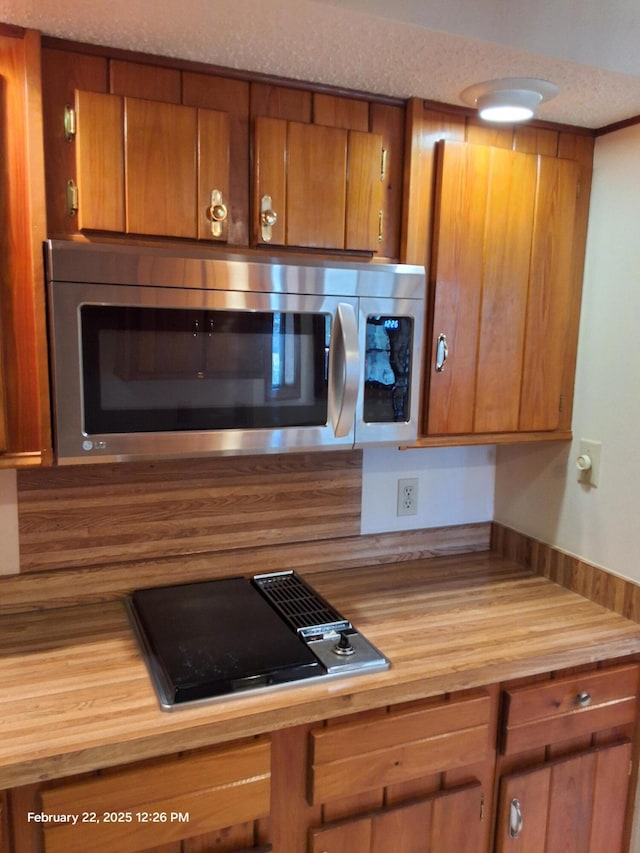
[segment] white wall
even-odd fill
[[[495,519],[636,582],[640,581],[640,549],[637,542],[640,517],[640,425],[640,334],[637,325],[640,319],[640,128],[639,124],[599,138],[596,143],[576,381],[572,446],[519,446],[497,449]],[[590,489],[578,483],[575,462],[580,437],[603,441],[599,486]],[[640,852],[640,792],[639,787],[631,851]]]
[[[17,573],[19,569],[19,552],[18,529],[16,474],[16,470],[0,470],[0,544],[0,575]]]
[[[640,126],[635,126],[599,138],[596,143],[574,405],[572,444],[529,445],[498,448],[497,455],[495,513],[496,520],[632,580],[640,582],[640,552],[637,527],[640,520],[640,416],[640,162]],[[575,460],[580,437],[602,441],[600,484],[596,487],[585,487],[578,482]]]
[[[445,526],[490,521],[493,517],[495,447],[474,447],[430,448],[400,451],[394,448],[372,448],[364,450],[363,461],[362,504],[361,529],[362,534]],[[406,477],[418,478],[417,515],[397,518],[397,480]]]

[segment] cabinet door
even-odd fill
[[[254,126],[254,200],[255,222],[254,238],[256,242],[334,250],[377,251],[379,223],[383,185],[381,179],[382,135],[273,118],[258,117]],[[262,229],[261,215],[266,211],[275,212],[276,219],[269,232]]]
[[[570,322],[574,283],[571,273],[577,182],[577,164],[548,157],[464,143],[443,142],[439,149],[432,273],[434,296],[431,362],[426,429],[429,435],[443,435],[548,430],[558,429],[565,363],[571,338],[565,333]]]
[[[229,193],[229,118],[223,112],[116,95],[76,91],[77,136],[75,141],[78,191],[78,227],[82,229],[224,241],[227,237],[226,207]]]
[[[496,842],[497,853],[507,853],[512,850],[521,853],[554,853],[561,850],[570,853],[600,853],[605,850],[615,853],[622,852],[632,746],[628,741],[611,746],[587,751],[559,761],[547,763],[533,769],[503,777],[500,788]]]

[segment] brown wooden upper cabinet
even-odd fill
[[[150,100],[77,90],[75,100],[77,197],[70,202],[77,207],[78,229],[220,241],[226,241],[229,188],[229,117],[224,112]]]
[[[383,143],[381,134],[259,116],[254,123],[254,239],[257,244],[271,244],[333,250],[350,250],[377,252],[380,245],[384,172],[383,163]]]
[[[573,273],[578,167],[575,161],[449,140],[438,145],[431,285],[433,294],[431,350],[428,365],[425,431],[428,436],[515,432],[552,431],[559,428],[564,398],[570,391],[565,366],[576,339],[569,331],[578,320],[574,313],[576,277]]]

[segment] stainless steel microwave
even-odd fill
[[[425,297],[424,269],[412,266],[269,258],[161,248],[51,241],[46,244],[46,258],[55,448],[59,464],[224,454],[255,453],[409,443],[417,437]]]

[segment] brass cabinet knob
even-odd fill
[[[216,222],[220,222],[224,221],[227,217],[228,211],[226,205],[222,204],[215,204],[210,207],[209,211],[211,220]]]
[[[261,226],[272,227],[276,224],[277,220],[277,214],[275,210],[269,209],[261,212],[260,218]]]
[[[223,193],[216,189],[211,191],[210,198],[210,204],[207,210],[207,217],[211,223],[211,235],[219,238],[222,234],[222,223],[227,220],[228,213],[228,209],[223,200]]]
[[[263,242],[270,242],[272,238],[272,229],[275,225],[279,216],[272,206],[272,197],[269,195],[263,195],[260,200],[260,214],[259,218],[260,230],[260,237]]]

